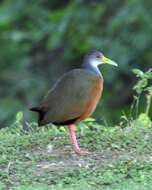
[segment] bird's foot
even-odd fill
[[[80,156],[88,155],[89,153],[89,151],[85,149],[74,149],[75,153]]]

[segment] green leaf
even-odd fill
[[[141,77],[141,79],[144,75],[144,72],[139,69],[134,69],[132,70],[134,74],[136,74],[137,77]]]
[[[17,113],[16,116],[16,122],[19,123],[23,120],[23,111],[22,113],[21,111]]]

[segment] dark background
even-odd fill
[[[0,4],[0,127],[4,127],[10,124],[14,119],[16,112],[23,111],[27,121],[32,121],[34,113],[29,112],[28,108],[39,103],[57,78],[66,71],[76,67],[82,62],[84,54],[93,49],[101,50],[106,57],[110,58],[119,64],[118,68],[104,65],[100,67],[105,80],[103,97],[94,116],[100,122],[106,122],[110,123],[117,122],[124,111],[129,112],[129,107],[132,102],[133,96],[133,92],[132,88],[136,80],[135,76],[132,72],[132,68],[139,68],[144,71],[151,67],[152,47],[152,0],[105,0],[101,1],[77,0],[66,1],[46,0],[3,0]],[[141,105],[144,107],[144,103]]]

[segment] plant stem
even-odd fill
[[[136,112],[135,116],[137,119],[138,115],[139,109],[139,104],[140,94],[139,94],[136,101]]]
[[[152,100],[152,95],[150,94],[148,94],[146,98],[147,98],[147,102],[146,111],[145,112],[148,117],[149,113],[149,112]]]

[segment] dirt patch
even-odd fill
[[[59,149],[51,150],[51,152],[48,152],[48,148],[44,149],[40,148],[33,150],[30,152],[26,152],[25,156],[30,158],[35,157],[42,158],[36,162],[35,163],[35,167],[38,173],[39,172],[47,171],[54,172],[60,172],[68,168],[90,168],[97,167],[99,163],[100,165],[103,164],[103,165],[107,162],[111,162],[112,160],[121,159],[130,159],[132,156],[130,152],[114,150],[104,150],[100,152],[88,152],[90,153],[82,156],[77,155],[71,150],[71,146],[64,146],[64,148],[63,149]]]

